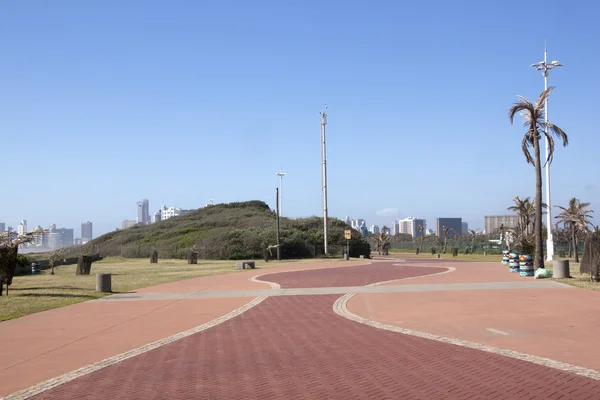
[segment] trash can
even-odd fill
[[[40,274],[40,264],[38,262],[34,262],[31,264],[32,270],[32,274]]]

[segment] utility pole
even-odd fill
[[[546,198],[547,211],[546,218],[547,228],[548,232],[546,245],[547,251],[547,257],[546,261],[550,261],[554,259],[554,247],[552,231],[552,220],[550,188],[550,160],[548,159],[549,153],[549,142],[547,138],[548,132],[548,128],[546,125],[545,130],[546,135],[545,144],[546,163],[545,168],[546,188],[545,192]],[[557,61],[547,62],[547,50],[545,42],[544,53],[544,61],[530,65],[543,73],[545,89],[546,91],[548,88],[548,77],[549,71],[555,67],[563,66]],[[545,122],[548,123],[548,97],[545,100]]]
[[[327,116],[326,111],[327,107],[326,105],[321,113],[320,111],[321,119],[321,151],[322,173],[322,190],[323,206],[324,226],[323,230],[324,236],[324,254],[328,256],[328,219],[327,196],[327,179],[326,156],[326,140],[325,129]]]
[[[279,190],[280,189],[276,188],[276,230],[277,260],[281,260],[280,239],[280,228],[279,207]]]
[[[282,214],[282,179],[285,175],[285,174],[280,167],[280,171],[275,175],[279,176],[280,181],[279,192],[279,201],[280,213],[280,217]]]

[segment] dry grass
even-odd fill
[[[596,291],[600,291],[600,283],[596,282],[592,282],[590,279],[590,274],[582,274],[579,272],[580,268],[580,263],[576,263],[571,259],[569,259],[569,264],[570,274],[572,278],[562,279],[557,279],[558,282],[564,283],[572,286]],[[546,262],[545,267],[550,270],[552,270],[552,262]]]
[[[42,311],[102,297],[106,294],[95,292],[96,273],[108,273],[113,274],[112,287],[114,293],[123,292],[159,284],[205,276],[241,272],[234,269],[235,261],[205,261],[199,260],[197,265],[189,265],[186,260],[159,260],[159,264],[150,264],[148,259],[125,259],[113,257],[94,263],[92,267],[92,274],[88,276],[75,276],[75,266],[63,266],[55,269],[55,275],[51,275],[49,270],[42,271],[42,275],[15,276],[9,291],[9,296],[0,296],[0,321],[6,320]],[[274,261],[267,263],[263,261],[256,261],[257,267],[262,268],[270,268],[283,264],[309,262],[317,261],[316,259],[293,261]]]

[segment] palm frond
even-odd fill
[[[535,113],[541,116],[543,113],[543,109],[544,111],[546,101],[550,93],[556,87],[552,86],[546,89],[539,97],[536,102],[535,107]]]
[[[522,150],[525,156],[527,163],[534,165],[535,165],[534,161],[529,150],[529,139],[527,135],[525,135],[522,142]]]

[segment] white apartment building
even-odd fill
[[[162,205],[164,206],[155,214],[155,220],[163,221],[173,217],[183,215],[189,212],[189,210],[184,210],[180,208],[176,207],[167,207],[166,205]],[[157,218],[159,215],[160,212],[160,218]]]
[[[25,220],[21,220],[20,224],[19,222],[17,233],[20,235],[23,235],[28,232],[27,229],[27,221]]]
[[[409,217],[398,221],[399,229],[399,233],[410,234],[413,238],[422,236],[417,226],[421,225],[424,229],[426,227],[426,223],[424,219],[418,219],[413,217]]]

